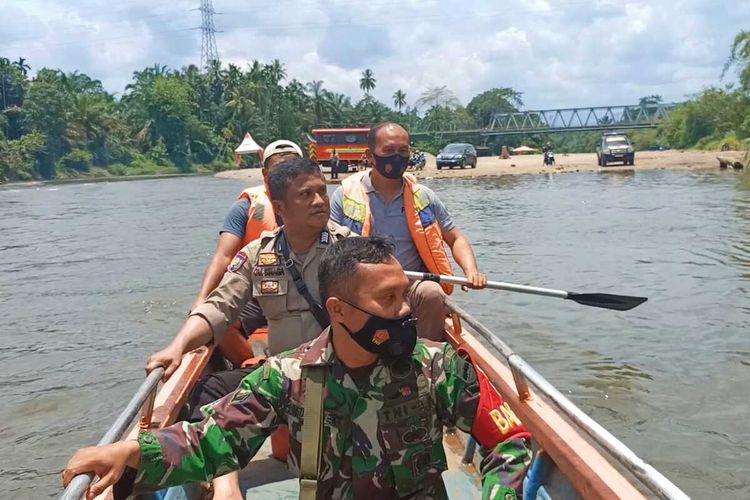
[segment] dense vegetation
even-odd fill
[[[441,127],[474,128],[494,109],[514,109],[521,104],[520,94],[510,89],[493,89],[478,96],[464,109],[446,87],[429,88],[417,102],[425,112],[418,113],[417,108],[407,106],[405,92],[395,88],[392,108],[370,96],[378,81],[371,70],[364,70],[359,83],[364,95],[355,104],[350,97],[325,90],[322,80],[304,83],[287,77],[283,64],[276,60],[267,65],[255,61],[244,70],[234,65],[214,64],[205,72],[192,65],[177,71],[161,66],[150,67],[134,73],[121,98],[106,91],[100,82],[84,74],[43,68],[31,79],[27,60],[0,58],[0,181],[66,177],[84,175],[124,175],[224,169],[232,166],[232,150],[248,130],[260,144],[265,144],[277,138],[290,138],[301,142],[314,125],[355,125],[394,119],[412,128],[419,127],[434,131]]]
[[[402,89],[394,89],[392,107],[371,96],[378,83],[371,69],[364,70],[358,83],[364,94],[359,100],[327,90],[321,80],[304,83],[288,78],[283,64],[276,59],[268,65],[254,61],[244,69],[231,64],[223,68],[218,62],[203,72],[193,65],[175,71],[159,65],[136,71],[120,98],[105,90],[100,81],[81,73],[42,68],[31,78],[29,65],[23,57],[13,61],[0,56],[0,181],[67,177],[85,175],[120,175],[217,170],[230,167],[233,149],[247,130],[262,144],[281,137],[302,141],[313,126],[367,124],[393,118],[413,130],[430,131],[475,129],[486,125],[494,112],[513,111],[523,107],[522,94],[510,88],[493,88],[474,97],[464,108],[446,86],[426,89],[411,108]],[[750,32],[742,31],[735,38],[724,72],[737,72],[738,86],[708,87],[675,110],[657,130],[636,131],[631,135],[639,147],[662,142],[678,148],[741,147],[750,135]],[[550,139],[560,151],[592,151],[599,133],[493,138],[486,143],[495,153],[501,144],[516,145],[522,142],[538,146]],[[434,152],[448,141],[437,135],[416,146]],[[659,95],[642,98],[641,105],[660,101]]]

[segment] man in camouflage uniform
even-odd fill
[[[463,352],[457,354],[449,344],[418,339],[405,297],[409,283],[388,242],[380,238],[346,238],[328,248],[319,265],[320,291],[332,323],[317,339],[273,358],[245,378],[235,392],[205,407],[203,422],[191,424],[180,423],[153,433],[143,432],[137,440],[81,450],[71,459],[63,475],[64,485],[76,474],[92,471],[103,478],[91,488],[94,494],[118,480],[126,465],[138,470],[136,481],[142,484],[164,486],[208,479],[237,469],[248,463],[277,424],[288,423],[292,437],[289,468],[297,473],[309,463],[304,446],[319,446],[320,460],[313,477],[301,482],[303,492],[312,479],[317,498],[447,498],[440,474],[447,468],[442,442],[442,426],[455,426],[474,435],[487,452],[482,461],[483,497],[504,500],[515,498],[530,460],[526,430]],[[315,398],[306,401],[306,393],[315,394],[314,370],[324,374],[321,440],[311,445],[303,412],[314,420]]]

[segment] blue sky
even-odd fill
[[[371,68],[378,82],[373,95],[391,105],[394,90],[403,89],[412,105],[429,86],[447,85],[465,105],[479,91],[506,85],[524,93],[526,109],[634,103],[640,96],[657,93],[674,102],[709,85],[717,84],[734,35],[741,29],[750,29],[750,1],[674,0],[669,1],[551,0],[264,0],[215,0],[217,40],[221,60],[243,66],[254,59],[269,61],[276,57],[285,63],[289,77],[302,81],[323,80],[327,88],[359,98],[358,80],[362,69]],[[175,69],[200,60],[200,31],[189,29],[200,25],[199,0],[148,1],[144,0],[73,0],[67,1],[5,0],[0,8],[0,56],[11,58],[26,57],[34,70],[42,66],[81,71],[101,80],[109,91],[121,93],[133,71],[159,62]]]

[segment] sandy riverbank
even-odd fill
[[[610,172],[661,169],[692,170],[703,169],[719,169],[717,155],[740,159],[744,154],[740,152],[682,151],[672,150],[653,152],[637,152],[634,166],[616,166],[598,167],[595,153],[557,154],[555,167],[544,167],[542,163],[542,155],[531,155],[515,156],[505,160],[494,157],[479,157],[477,168],[437,170],[434,157],[429,154],[424,170],[415,172],[420,178],[476,177],[510,175],[581,172],[588,171]],[[260,182],[261,176],[260,169],[244,169],[217,173],[217,177],[246,180],[250,183]]]

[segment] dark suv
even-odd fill
[[[629,139],[625,134],[615,132],[613,133],[605,133],[601,138],[596,150],[598,162],[599,166],[607,166],[607,164],[614,162],[623,162],[624,165],[634,165],[634,149]]]
[[[448,145],[439,152],[436,159],[436,165],[438,170],[444,167],[452,168],[457,167],[465,168],[467,166],[471,166],[471,168],[476,168],[477,162],[477,153],[475,149],[471,144],[461,143],[454,143]]]

